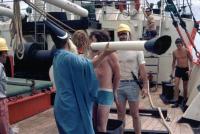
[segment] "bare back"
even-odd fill
[[[188,53],[190,52],[186,51],[188,50],[184,48],[180,49],[182,50],[176,49],[173,53],[176,59],[176,66],[183,68],[189,67],[188,61],[189,63],[189,58]]]
[[[101,88],[112,89],[113,87],[112,82],[112,78],[113,74],[111,66],[109,60],[110,60],[110,56],[111,55],[107,56],[101,64],[96,68],[95,69],[96,74],[99,81],[100,86]]]

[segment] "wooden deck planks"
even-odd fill
[[[55,122],[53,113],[53,109],[49,109],[49,110],[22,121],[19,122],[13,125],[19,127],[19,134],[57,134],[58,132]],[[182,111],[178,108],[172,108],[170,107],[172,106],[163,104],[159,97],[161,90],[158,89],[158,92],[152,93],[152,98],[155,106],[159,106],[163,108],[167,108],[168,110],[168,115],[171,121],[166,123],[171,127],[171,128],[174,133],[175,134],[193,134],[193,132],[191,128],[188,124],[182,123],[184,124],[178,124],[177,121],[181,117],[182,113]],[[165,126],[162,123],[161,119],[159,118],[155,118],[147,116],[141,116],[141,125],[143,130],[166,130]],[[133,128],[132,119],[130,115],[126,115],[126,129],[131,129]],[[145,99],[141,99],[141,102],[140,107],[145,108],[150,108],[150,104],[147,97]],[[117,119],[117,114],[111,114],[110,113],[109,118],[116,119]]]

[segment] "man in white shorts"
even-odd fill
[[[133,78],[133,73],[138,79],[138,72],[143,81],[142,95],[147,95],[147,76],[145,68],[145,63],[143,51],[117,51],[118,54],[120,66],[120,85],[118,90],[117,91],[118,106],[117,104],[118,112],[118,119],[122,120],[124,123],[124,127],[125,125],[126,104],[127,100],[128,101],[132,118],[133,120],[133,126],[136,134],[141,134],[141,125],[139,117],[139,86]],[[129,26],[125,24],[120,24],[117,30],[118,37],[120,41],[126,41],[131,40],[131,31]]]

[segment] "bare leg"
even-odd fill
[[[122,121],[123,121],[123,127],[125,127],[125,121],[126,107],[126,101],[123,102],[123,101],[118,100],[117,110],[118,112],[118,119]]]
[[[175,85],[174,96],[174,100],[178,100],[179,94],[179,88],[180,78],[176,77],[175,80]]]
[[[187,94],[188,90],[188,81],[183,81],[183,85],[184,93],[184,99],[187,100],[187,99],[188,95],[187,97],[188,93]]]
[[[94,102],[93,109],[93,123],[95,129],[97,126],[97,111],[98,105],[95,103]]]
[[[0,100],[0,134],[8,134],[9,132],[9,120],[8,109],[6,100],[4,99],[5,100]]]
[[[107,125],[109,113],[110,111],[110,106],[100,105],[98,105],[97,116],[97,131],[100,132],[106,132]]]
[[[141,134],[141,123],[139,113],[139,101],[134,101],[136,102],[130,101],[129,102],[130,110],[133,121],[133,125],[135,132],[135,134]]]

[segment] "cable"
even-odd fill
[[[199,25],[196,20],[191,8],[191,6],[189,4],[188,0],[186,0],[191,13],[194,23],[194,27],[196,30],[197,32],[199,29]],[[200,33],[199,32],[199,34],[200,34]]]
[[[171,129],[167,124],[164,117],[160,107],[155,107],[155,105],[154,105],[150,94],[149,87],[149,81],[147,81],[147,92],[151,107],[153,108],[151,109],[156,109],[160,112],[159,113],[164,125],[169,132],[169,134],[173,134],[172,130]]]
[[[172,0],[165,0],[167,5],[169,2],[173,7],[174,8],[173,13],[177,15],[174,16],[177,16],[180,22],[179,23],[183,29],[184,29],[190,43],[195,51],[195,53],[199,60],[200,58],[200,52],[199,52],[194,44],[194,43],[186,27],[186,24],[181,17],[176,8]]]
[[[41,14],[42,15],[47,18],[53,23],[60,28],[63,29],[62,27],[57,24],[59,24],[73,31],[74,31],[76,30],[68,26],[62,22],[51,15],[40,9],[34,5],[34,4],[27,0],[22,0],[26,3]]]

